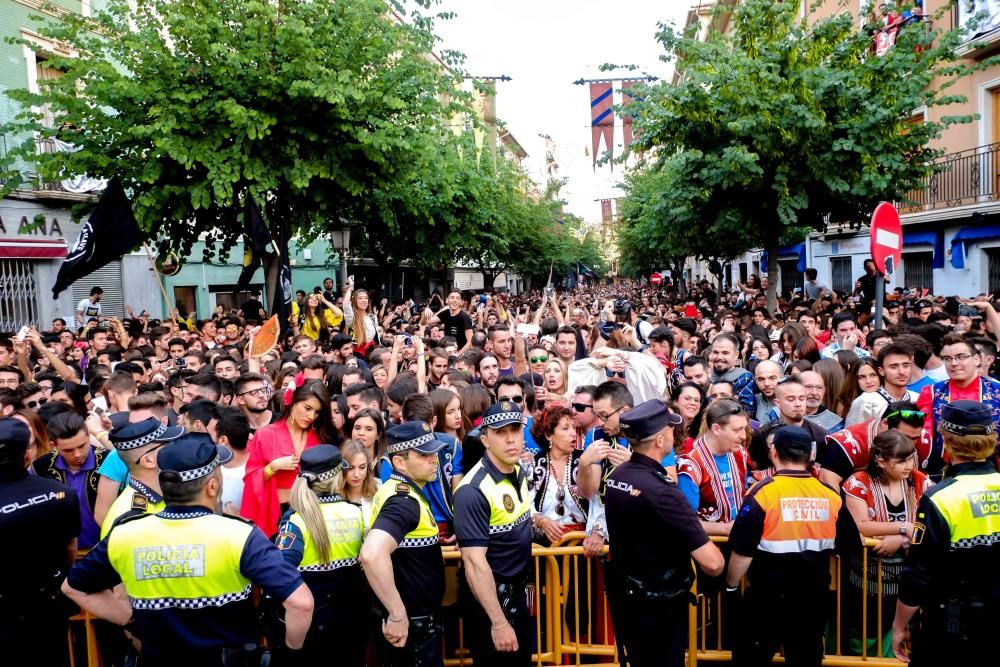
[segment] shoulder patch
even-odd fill
[[[276,539],[276,548],[281,551],[290,549],[294,544],[298,537],[292,532],[286,530],[279,533]]]
[[[913,533],[911,543],[915,545],[919,545],[921,543],[926,531],[925,524],[918,522],[914,522],[913,527]]]
[[[407,483],[401,482],[397,482],[395,486],[395,492],[400,495],[409,495],[410,491],[410,487]]]
[[[148,499],[144,496],[137,493],[133,495],[131,502],[131,509],[140,511],[145,512],[148,506]]]

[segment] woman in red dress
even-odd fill
[[[332,423],[329,394],[321,381],[309,381],[294,391],[285,407],[280,420],[257,431],[248,445],[249,456],[245,473],[241,515],[251,520],[269,536],[276,532],[278,521],[288,502],[290,491],[299,469],[299,461],[302,451],[319,444],[328,444],[336,441],[332,432]]]

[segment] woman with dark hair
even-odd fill
[[[813,370],[813,365],[810,361],[803,360],[790,361],[785,368],[784,373],[785,376],[794,377],[804,372]]]
[[[328,368],[325,375],[326,385],[331,395],[337,395],[343,393],[342,381],[344,376],[347,372],[357,370],[342,364],[331,364]]]
[[[479,437],[479,425],[483,412],[491,405],[492,401],[488,391],[480,384],[472,384],[459,391],[463,416],[463,428],[466,434],[462,441],[463,468],[469,470],[479,461],[484,452],[484,447]]]
[[[839,397],[844,414],[846,427],[865,421],[875,415],[866,415],[864,409],[864,400],[856,400],[864,394],[871,394],[870,398],[877,398],[876,393],[882,391],[882,383],[876,361],[872,359],[861,359],[852,367]],[[894,398],[890,396],[885,399],[885,405],[894,402]],[[885,408],[879,400],[880,408]],[[879,409],[880,416],[883,409]]]
[[[344,431],[347,418],[349,414],[349,407],[347,403],[346,398],[343,394],[335,394],[331,396],[331,417],[333,426],[335,433],[338,438],[337,442],[341,443],[348,438]]]
[[[820,360],[819,346],[815,339],[807,336],[798,340],[792,349],[792,360],[805,360],[814,364]]]
[[[931,486],[930,479],[916,468],[915,444],[899,431],[891,429],[876,436],[871,445],[869,462],[865,470],[854,474],[844,482],[843,489],[846,507],[863,536],[881,539],[867,563],[868,603],[868,627],[866,635],[870,641],[879,636],[889,648],[884,648],[882,655],[891,655],[891,630],[903,561],[901,549],[908,547],[913,536],[916,509],[921,497]],[[858,603],[850,605],[851,609],[860,609],[862,563],[859,556],[853,556],[851,564],[850,578]],[[860,654],[860,618],[849,619],[849,634],[854,649]],[[880,595],[882,608],[881,628],[878,628],[876,611]],[[877,644],[868,648],[869,654],[875,654]]]
[[[782,366],[782,371],[786,370],[793,360],[793,353],[796,343],[802,339],[808,337],[804,327],[796,322],[788,322],[782,329],[778,340],[779,352],[771,358]]]
[[[323,299],[322,294],[308,294],[303,315],[301,333],[315,341],[324,342],[328,341],[343,319],[343,314],[339,308]]]
[[[685,435],[682,446],[677,447],[678,454],[686,451],[699,435],[701,428],[702,416],[707,403],[706,395],[702,386],[694,382],[689,381],[677,385],[671,393],[671,399],[682,418]]]
[[[558,542],[565,532],[585,529],[589,507],[588,499],[580,495],[577,485],[577,478],[581,461],[585,461],[585,450],[576,449],[575,413],[571,409],[561,406],[548,406],[532,424],[532,435],[542,450],[534,457],[534,469],[530,484],[531,502],[534,510],[532,518],[536,541],[545,545]]]
[[[823,379],[825,387],[825,392],[822,405],[826,406],[832,410],[836,406],[838,397],[845,382],[846,375],[842,367],[836,360],[830,359],[824,359],[813,363],[812,370],[818,373]]]
[[[248,456],[244,481],[245,485],[241,508],[241,515],[253,521],[269,536],[275,532],[280,515],[286,511],[291,488],[299,468],[299,459],[303,451],[318,444],[329,444],[335,440],[332,421],[329,395],[321,381],[308,381],[293,392],[278,421],[256,431],[247,448]]]
[[[88,408],[89,394],[87,386],[74,382],[66,381],[59,390],[54,386],[49,400],[63,402],[76,412],[86,418],[88,415]]]
[[[770,359],[772,355],[771,346],[769,339],[761,335],[757,335],[751,337],[745,346],[745,354],[743,366],[752,372],[756,365],[761,361]]]
[[[373,462],[373,469],[377,478],[385,448],[385,436],[386,426],[382,413],[371,407],[359,410],[351,421],[350,426],[350,439],[363,443],[367,453]]]

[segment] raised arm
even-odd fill
[[[33,327],[28,331],[28,338],[36,351],[48,359],[51,367],[59,376],[65,380],[73,382],[77,382],[78,378],[68,366],[45,346],[37,329]],[[31,377],[29,373],[24,377]]]

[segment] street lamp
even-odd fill
[[[341,219],[341,226],[330,231],[330,237],[332,248],[339,254],[340,260],[340,276],[338,288],[343,289],[347,283],[347,256],[350,246],[350,228],[347,222]]]

